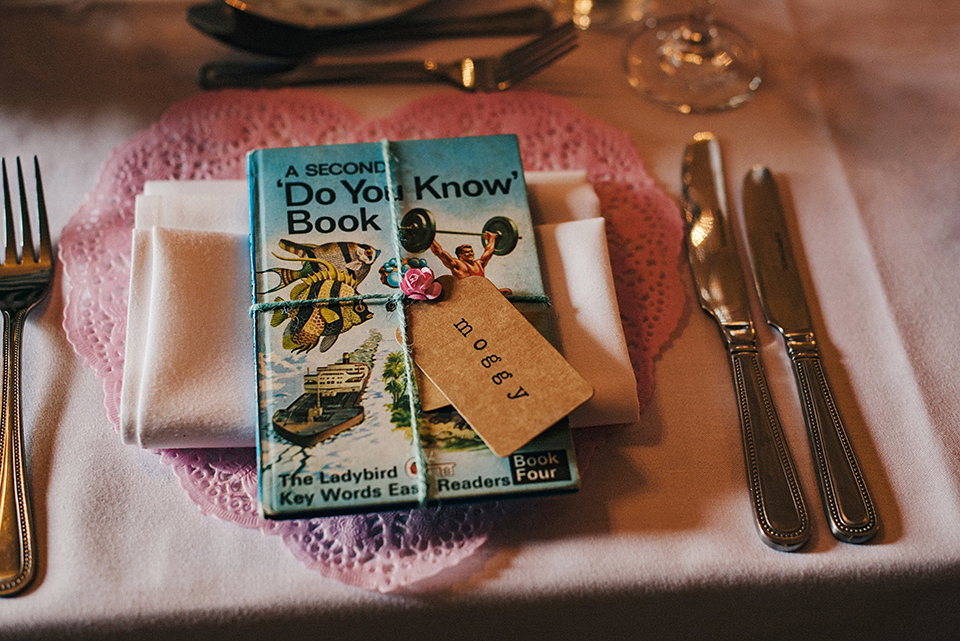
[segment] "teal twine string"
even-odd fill
[[[250,306],[248,313],[252,316],[258,313],[282,309],[289,309],[327,304],[362,301],[378,304],[385,304],[391,302],[398,304],[405,301],[414,302],[430,302],[411,299],[401,292],[391,294],[373,294],[349,296],[345,297],[284,300],[257,303]],[[551,305],[549,297],[542,295],[511,295],[504,296],[510,301],[517,303],[530,303]]]
[[[426,457],[420,436],[418,409],[420,405],[414,371],[414,365],[410,351],[407,324],[406,304],[402,304],[399,329],[407,388],[414,453],[417,468],[418,501],[422,507],[426,504],[428,497],[428,487]],[[400,222],[399,205],[396,198],[396,158],[387,139],[382,139],[381,150],[386,169],[387,191],[393,230],[397,230],[392,236],[394,253],[398,267],[402,271],[403,251],[399,236]]]
[[[302,307],[336,303],[363,301],[383,304],[393,301],[397,303],[405,296],[401,293],[393,294],[378,294],[360,295],[332,298],[320,298],[289,300],[283,300],[257,303],[248,308],[251,316],[261,312],[271,311],[279,309],[292,309]]]

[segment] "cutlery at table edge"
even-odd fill
[[[216,61],[205,64],[199,72],[198,84],[205,89],[236,88],[275,88],[314,85],[328,83],[386,81],[442,81],[467,91],[502,91],[551,65],[577,48],[579,32],[572,22],[565,22],[534,38],[499,55],[463,58],[446,62],[429,59],[382,60],[342,63],[259,62]]]
[[[0,454],[2,458],[0,481],[0,596],[13,596],[21,593],[34,578],[37,565],[34,526],[25,466],[21,406],[21,347],[25,318],[34,305],[45,296],[53,279],[55,258],[52,249],[39,164],[34,157],[34,167],[39,245],[33,246],[27,192],[19,157],[16,164],[19,190],[21,249],[18,256],[16,244],[15,222],[5,159],[2,163],[3,203],[5,223],[5,256],[0,268],[0,310],[3,316],[3,387],[2,420],[0,424]]]
[[[743,199],[745,230],[755,283],[766,319],[783,336],[793,368],[815,464],[820,492],[831,531],[838,540],[853,543],[865,542],[876,534],[881,523],[822,364],[818,344],[788,232],[780,194],[771,172],[766,167],[755,167],[744,176]]]
[[[736,391],[745,466],[755,523],[762,540],[770,546],[781,551],[793,551],[804,545],[810,538],[810,522],[792,456],[771,397],[757,347],[755,330],[750,314],[746,280],[733,239],[733,229],[728,212],[722,163],[719,146],[712,134],[701,132],[687,146],[683,159],[682,184],[688,255],[700,306],[716,320],[726,345]]]
[[[430,19],[407,18],[384,23],[337,29],[311,28],[270,20],[237,8],[219,0],[191,6],[187,11],[187,21],[200,31],[236,48],[285,59],[301,59],[340,47],[354,47],[365,44],[402,41],[419,41],[453,38],[522,35],[546,32],[553,23],[552,15],[545,7],[534,5],[489,13]]]

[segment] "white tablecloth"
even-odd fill
[[[0,602],[0,638],[86,636],[172,637],[184,632],[216,638],[312,638],[334,634],[362,638],[729,638],[800,637],[950,638],[960,620],[960,397],[957,390],[960,283],[960,132],[956,107],[960,102],[960,6],[939,1],[723,0],[716,10],[752,36],[767,55],[767,77],[755,101],[731,113],[700,116],[675,115],[634,95],[620,74],[623,33],[588,31],[578,51],[524,86],[562,96],[587,113],[629,133],[652,174],[669,193],[678,194],[682,146],[696,130],[711,129],[723,140],[732,193],[751,164],[769,164],[789,188],[827,366],[884,522],[879,540],[859,547],[832,540],[823,520],[788,362],[773,333],[763,331],[764,360],[815,522],[814,539],[805,551],[787,556],[762,546],[751,524],[730,374],[717,329],[693,302],[656,366],[654,396],[638,424],[611,431],[577,495],[555,498],[506,527],[457,576],[441,576],[415,594],[381,596],[325,580],[301,566],[277,540],[199,514],[155,455],[122,444],[104,414],[100,381],[77,359],[60,326],[66,282],[60,277],[50,298],[32,313],[25,333],[24,414],[41,558],[39,577],[25,596]],[[54,232],[76,212],[112,149],[190,94],[198,66],[229,51],[191,29],[183,19],[184,5],[135,3],[36,9],[0,6],[0,154],[42,157]],[[444,90],[434,86],[388,85],[321,89],[364,115],[382,116],[417,97]]]

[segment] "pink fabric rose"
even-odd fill
[[[441,284],[435,280],[433,271],[428,267],[421,268],[410,268],[404,273],[400,284],[400,288],[404,295],[412,299],[419,300],[431,300],[437,298],[440,294],[442,290]]]

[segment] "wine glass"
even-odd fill
[[[685,15],[650,19],[628,39],[624,55],[625,70],[631,86],[647,97],[684,113],[698,113],[723,110],[738,106],[749,100],[761,83],[762,60],[759,52],[752,42],[733,27],[713,19],[713,0],[695,0],[692,11]]]

